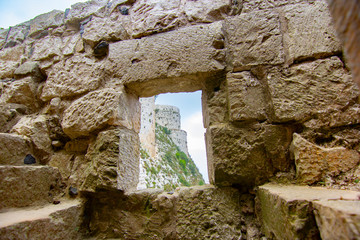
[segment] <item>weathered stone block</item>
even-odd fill
[[[235,17],[230,17],[226,19],[223,26],[225,38],[225,45],[227,49],[227,61],[231,70],[236,71],[247,70],[254,66],[261,65],[275,65],[284,63],[284,51],[282,41],[282,35],[280,29],[280,23],[279,14],[273,11],[267,10],[262,11],[257,11],[240,15]]]
[[[106,12],[106,8],[108,1],[109,0],[90,0],[90,1],[76,3],[76,4],[72,5],[70,10],[66,16],[65,14],[65,23],[69,25],[73,24],[77,25],[78,24],[83,20],[87,18],[87,17],[94,16],[104,17]]]
[[[242,13],[246,13],[259,10],[263,10],[268,9],[280,7],[291,4],[294,4],[302,2],[313,2],[313,0],[278,0],[274,1],[252,0],[243,0],[243,4]]]
[[[229,106],[230,120],[233,121],[260,120],[266,120],[266,115],[265,110],[267,104],[265,98],[265,91],[261,83],[252,73],[248,71],[237,73],[227,73],[227,89],[229,102]]]
[[[21,65],[15,70],[14,75],[17,78],[22,78],[27,76],[31,76],[40,81],[41,80],[45,79],[45,77],[43,73],[41,71],[37,62],[26,62]]]
[[[223,55],[224,53],[222,42],[221,23],[218,22],[213,24],[189,27],[137,40],[121,41],[116,43],[110,44],[109,53],[106,66],[108,72],[116,78],[120,79],[132,90],[140,97],[146,97],[165,92],[175,92],[194,91],[202,88],[202,81],[207,77],[224,69]]]
[[[290,65],[295,60],[299,60],[309,58],[317,58],[325,56],[330,56],[340,52],[342,48],[341,43],[337,37],[326,1],[320,0],[322,1],[315,1],[311,4],[302,4],[290,5],[283,8],[284,20],[287,26],[287,32],[284,36],[284,43],[288,50],[289,55],[287,61]]]
[[[0,79],[12,78],[14,72],[19,65],[19,63],[18,62],[8,61],[0,61]]]
[[[291,130],[284,126],[254,123],[243,124],[236,127],[227,125],[211,126],[207,128],[206,137],[207,152],[209,175],[210,182],[220,186],[228,186],[236,184],[244,188],[249,188],[263,183],[269,179],[277,170],[286,171],[289,167],[289,161],[286,156],[287,151],[291,141]]]
[[[354,201],[358,199],[358,192],[329,189],[325,188],[290,185],[285,185],[265,184],[267,185],[260,186],[257,192],[257,197],[260,213],[260,217],[262,221],[262,227],[266,237],[280,239],[321,239],[318,230],[313,211],[313,205],[316,206],[317,202],[321,202],[325,201],[338,202],[338,200],[343,199]],[[322,215],[324,218],[333,217],[330,215]],[[337,222],[340,220],[332,218],[331,219]],[[337,228],[333,231],[343,231]]]
[[[312,204],[314,204],[316,222],[318,226],[320,233],[322,239],[336,240],[337,239],[355,239],[359,238],[360,234],[360,201],[357,200],[353,201],[345,200],[329,201],[316,201]]]
[[[359,163],[360,159],[359,153],[355,150],[350,150],[342,147],[330,148],[324,148],[316,145],[309,142],[303,138],[298,134],[294,133],[291,148],[292,153],[295,159],[296,171],[297,177],[299,182],[304,183],[311,184],[321,180],[326,176],[334,176],[338,175],[342,172],[345,172],[355,167]]]
[[[24,45],[17,45],[17,46],[9,48],[2,49],[0,52],[0,60],[6,61],[7,62],[11,61],[16,62],[20,62],[21,58],[22,58],[24,53],[25,47]]]
[[[34,44],[34,48],[32,52],[31,59],[36,60],[34,61],[44,60],[52,58],[56,56],[61,56],[61,52],[62,40],[60,37],[52,36],[48,36],[46,37],[41,39]]]
[[[91,162],[85,173],[86,178],[81,188],[82,191],[94,192],[99,189],[117,189],[125,191],[134,190],[138,184],[139,170],[139,139],[138,134],[130,130],[123,128],[120,129],[110,130],[99,133],[94,143],[90,145],[86,157]]]
[[[63,55],[65,55],[65,56],[74,54],[76,52],[80,52],[82,51],[81,46],[82,41],[83,41],[80,35],[78,34],[73,35],[64,37],[63,36],[62,42],[63,40],[62,51]],[[79,47],[79,49],[76,48]]]
[[[129,129],[134,129],[137,133],[140,128],[140,104],[135,96],[128,94],[124,91],[117,91],[107,88],[101,90],[95,91],[88,94],[75,101],[65,110],[62,122],[62,126],[65,133],[72,138],[76,138],[82,136],[87,136],[96,130],[99,130],[107,125],[119,126],[123,126]]]
[[[0,166],[0,178],[1,182],[0,189],[0,209],[34,206],[52,202],[53,198],[60,192],[61,177],[58,170],[54,168],[46,166]]]
[[[24,164],[24,160],[27,154],[31,154],[32,152],[32,148],[29,140],[21,136],[13,134],[4,133],[0,133],[0,165],[22,165]]]
[[[7,37],[7,40],[4,46],[4,48],[11,48],[24,42],[29,33],[30,28],[29,23],[30,22],[26,22],[15,26],[14,27],[10,27]]]
[[[302,63],[298,65],[294,65],[286,69],[272,68],[267,76],[267,80],[274,113],[271,119],[275,122],[296,121],[302,121],[318,113],[331,111],[333,110],[338,111],[357,99],[359,91],[355,83],[352,81],[350,73],[344,68],[342,63],[338,57],[330,57],[332,58],[322,59],[311,62]]]
[[[64,11],[54,10],[53,11],[39,15],[30,21],[30,28],[29,37],[33,37],[45,30],[49,28],[55,28],[61,26],[63,23],[64,15]]]
[[[231,10],[231,6],[233,5],[231,1],[215,0],[210,3],[206,0],[199,0],[197,1],[184,1],[183,11],[186,17],[189,22],[198,22],[209,23],[225,19]],[[238,1],[241,2],[243,1]]]
[[[102,65],[97,63],[92,59],[84,57],[79,56],[76,56],[60,62],[54,66],[48,76],[48,78],[42,92],[41,99],[45,101],[48,101],[56,97],[71,97],[89,92],[98,88],[100,84],[104,77],[104,74]]]

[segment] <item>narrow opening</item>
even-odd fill
[[[205,131],[203,124],[201,105],[201,91],[189,93],[173,93],[161,94],[153,97],[140,99],[142,109],[141,114],[141,119],[140,142],[141,146],[140,163],[140,173],[138,189],[153,188],[162,188],[167,191],[173,190],[177,187],[182,186],[202,185],[208,182],[207,166],[204,135]]]

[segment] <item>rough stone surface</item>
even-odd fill
[[[61,51],[62,41],[60,37],[52,36],[47,36],[47,37],[40,39],[34,46],[32,53],[31,58],[36,61],[42,60],[51,59],[57,56],[61,56]]]
[[[246,13],[254,11],[268,9],[281,7],[290,4],[294,4],[302,2],[308,2],[310,3],[314,1],[312,0],[270,0],[266,1],[260,0],[243,0],[243,4],[242,13]]]
[[[207,153],[209,177],[211,183],[221,186],[229,186],[236,184],[242,187],[246,188],[263,183],[269,179],[278,170],[286,171],[289,167],[289,161],[286,156],[287,151],[291,140],[291,129],[283,126],[255,123],[245,123],[237,127],[226,125],[211,126],[207,128],[206,137]]]
[[[30,21],[30,30],[29,35],[30,37],[34,37],[43,31],[48,29],[49,28],[55,28],[61,26],[63,23],[64,15],[64,11],[54,10],[53,11],[39,15]]]
[[[354,150],[350,150],[342,147],[332,148],[324,148],[316,145],[309,142],[303,138],[298,134],[294,133],[293,137],[293,141],[291,147],[291,151],[294,156],[295,161],[297,178],[299,182],[304,183],[311,184],[321,180],[326,176],[335,176],[347,171],[353,168],[358,164],[360,160],[360,156],[358,152]]]
[[[318,113],[327,112],[333,110],[339,110],[355,101],[359,94],[359,91],[355,83],[352,81],[351,76],[344,68],[342,63],[338,57],[332,57],[330,58],[317,60],[312,62],[307,62],[292,66],[286,69],[272,68],[267,76],[268,86],[274,113],[272,118],[274,122],[297,121],[304,120]]]
[[[29,33],[30,28],[29,23],[30,22],[26,22],[9,28],[9,32],[7,36],[7,40],[5,45],[4,48],[11,48],[24,42]]]
[[[316,221],[319,228],[320,234],[322,239],[327,239],[331,240],[340,239],[355,239],[359,238],[360,234],[360,201],[358,200],[353,201],[343,200],[336,201],[318,201],[314,202],[315,214]]]
[[[310,58],[315,58],[334,55],[337,53],[341,52],[341,44],[337,36],[336,31],[333,25],[329,10],[325,1],[321,0],[322,1],[316,1],[312,4],[297,4],[284,7],[283,11],[284,17],[287,27],[287,34],[284,35],[284,44],[288,49],[288,57],[287,61],[290,65],[294,60],[298,60]]]
[[[1,181],[0,192],[0,209],[14,208],[30,206],[38,206],[46,203],[50,203],[56,195],[60,193],[61,176],[56,168],[45,166],[0,166],[0,177]]]
[[[205,0],[200,0],[196,1],[183,1],[184,3],[183,10],[186,17],[189,22],[198,22],[209,23],[225,19],[231,10],[231,1],[216,0],[211,1]],[[238,1],[241,2],[243,1]]]
[[[139,168],[139,139],[138,134],[128,129],[123,128],[121,129],[110,130],[99,133],[94,143],[90,145],[86,157],[90,163],[88,168],[85,173],[86,178],[81,188],[82,191],[93,192],[99,189],[117,189],[125,191],[134,190],[138,184]]]
[[[40,159],[38,160],[43,163],[48,161],[48,157],[52,152],[52,147],[47,122],[47,117],[44,115],[33,116],[29,115],[21,118],[17,124],[12,128],[11,132],[30,138],[31,141],[34,147],[33,152],[36,157]]]
[[[65,19],[65,23],[69,25],[75,24],[76,25],[80,23],[80,22],[88,17],[92,16],[96,16],[103,17],[106,12],[106,7],[108,0],[90,0],[90,1],[75,3],[77,4],[72,5],[70,10],[66,16]]]
[[[22,45],[17,45],[17,46],[9,48],[2,49],[0,52],[0,60],[6,61],[7,62],[11,61],[15,62],[19,62],[23,56],[25,47]]]
[[[54,66],[48,76],[48,78],[42,92],[41,98],[46,101],[50,100],[56,97],[71,97],[89,92],[89,91],[97,89],[100,85],[104,77],[103,69],[101,64],[96,63],[93,59],[88,58],[79,56],[75,56],[67,60],[60,62]]]
[[[4,133],[0,133],[0,165],[22,165],[25,158],[27,154],[31,154],[32,150],[30,142],[25,138],[24,137],[13,134]]]
[[[9,132],[14,125],[19,121],[22,115],[27,113],[27,109],[25,106],[17,104],[1,104],[0,107],[0,132],[5,133]]]
[[[249,71],[246,71],[238,73],[227,73],[227,85],[229,106],[230,120],[233,121],[260,120],[266,120],[266,112],[265,114],[266,105],[265,96],[263,86],[259,80]]]
[[[64,132],[73,139],[80,136],[87,136],[95,130],[99,130],[107,125],[118,126],[123,126],[138,132],[140,127],[140,105],[138,101],[134,96],[130,95],[123,91],[116,91],[112,89],[103,89],[89,93],[83,97],[73,102],[71,106],[65,110],[62,125]]]
[[[14,72],[19,65],[19,63],[18,62],[8,61],[0,61],[0,79],[12,78]]]
[[[282,37],[280,29],[280,23],[279,14],[269,10],[259,11],[243,14],[238,16],[226,19],[223,26],[225,37],[225,45],[227,49],[227,63],[230,65],[227,67],[234,71],[247,70],[254,66],[261,65],[275,64],[280,64],[284,63],[284,51],[282,43]]]
[[[44,79],[45,77],[43,73],[41,71],[37,62],[25,62],[25,63],[21,65],[15,70],[14,75],[17,78],[22,78],[28,76],[33,76],[35,79],[40,81]]]
[[[75,200],[73,201],[64,201],[57,205],[48,205],[42,208],[34,209],[12,211],[3,213],[0,213],[0,235],[5,239],[42,239],[47,240],[54,239],[58,240],[63,239],[71,239],[78,240],[83,239],[79,231],[81,227],[83,214],[83,206],[81,202]]]
[[[312,204],[316,205],[318,201],[337,201],[341,199],[345,199],[351,201],[358,200],[359,193],[354,191],[349,191],[329,189],[317,187],[313,187],[290,185],[283,185],[267,184],[259,187],[257,194],[257,198],[260,209],[260,215],[262,220],[263,228],[266,237],[280,239],[320,239],[319,231],[316,225]],[[323,215],[324,218],[333,216]]]
[[[122,80],[127,86],[141,97],[146,97],[165,92],[172,92],[193,91],[201,89],[204,77],[211,75],[224,69],[223,56],[224,52],[222,42],[221,24],[217,22],[212,24],[189,27],[170,32],[144,38],[140,40],[121,41],[116,43],[110,44],[107,66],[106,66],[109,73]]]
[[[67,182],[68,178],[70,177],[74,158],[74,154],[70,154],[64,151],[58,151],[52,155],[48,164],[50,166],[58,169],[61,175],[62,180],[65,182]]]
[[[83,50],[81,44],[82,46],[82,41],[83,41],[80,35],[76,34],[77,35],[74,35],[63,37],[62,42],[63,40],[62,51],[63,55],[67,56],[70,55],[74,54],[76,52],[82,52]]]

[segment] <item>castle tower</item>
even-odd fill
[[[148,150],[149,153],[152,158],[154,158],[156,154],[155,147],[155,97],[149,97],[147,98],[140,98],[141,108],[141,127],[139,135],[140,141],[141,144],[144,149]]]

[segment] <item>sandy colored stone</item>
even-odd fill
[[[8,61],[0,61],[0,79],[13,78],[13,74],[16,69],[19,65],[19,63],[18,62]]]
[[[269,88],[269,92],[274,112],[271,120],[277,122],[294,121],[300,121],[319,113],[330,111],[338,111],[353,102],[359,96],[359,91],[356,85],[352,80],[350,73],[343,67],[343,64],[338,57],[333,57],[322,59],[311,62],[307,62],[292,66],[286,69],[272,68],[267,75],[267,80]]]
[[[52,239],[71,239],[78,240],[83,239],[79,230],[80,230],[83,219],[83,204],[79,201],[74,200],[72,201],[63,201],[57,205],[47,205],[41,208],[17,210],[3,213],[0,213],[0,219],[5,220],[0,222],[0,235],[6,239],[45,239],[43,240]]]
[[[34,149],[33,149],[35,157],[42,163],[48,161],[48,157],[52,152],[52,147],[47,122],[47,116],[43,115],[34,116],[28,115],[21,118],[17,123],[11,130],[11,133],[15,133],[30,138],[31,142],[33,143]]]
[[[75,101],[65,110],[62,123],[62,126],[65,133],[72,138],[75,138],[81,136],[87,136],[94,131],[102,128],[107,125],[122,126],[132,129],[138,132],[140,128],[140,104],[137,98],[132,95],[128,94],[124,91],[117,91],[108,88],[89,93],[83,97]]]
[[[284,16],[284,24],[286,22],[287,32],[284,36],[284,45],[287,46],[288,52],[287,61],[290,65],[294,60],[298,60],[310,58],[317,58],[325,56],[330,56],[335,54],[341,52],[342,48],[341,43],[337,36],[326,1],[322,0],[320,1],[315,1],[311,4],[299,4],[286,6],[282,9]]]
[[[218,125],[207,127],[206,138],[208,168],[210,183],[220,186],[229,186],[235,184],[244,188],[249,188],[263,183],[269,179],[277,171],[287,171],[290,163],[286,156],[287,149],[291,141],[291,130],[283,126],[255,123],[245,123],[236,127],[225,125]]]
[[[221,27],[221,23],[217,22],[212,24],[187,27],[174,31],[144,38],[140,40],[135,40],[121,41],[116,43],[110,44],[109,53],[106,65],[107,71],[116,78],[120,79],[132,90],[140,97],[146,97],[166,92],[176,92],[193,91],[201,89],[203,80],[208,77],[224,69],[224,51],[221,46],[222,38]]]
[[[274,237],[277,239],[320,239],[318,227],[315,221],[312,204],[316,205],[318,201],[322,202],[323,201],[336,202],[341,199],[345,199],[349,201],[353,201],[358,200],[359,192],[354,191],[330,189],[318,187],[313,187],[290,185],[285,185],[265,184],[267,185],[260,186],[257,192],[258,205],[260,210],[260,216],[262,223],[262,227],[266,237]],[[329,217],[338,223],[340,219],[334,218],[330,215],[321,215],[325,218]],[[333,229],[336,231],[342,231],[346,229]]]
[[[265,91],[261,81],[256,78],[252,73],[248,71],[237,73],[228,73],[226,78],[227,80],[227,90],[229,102],[229,112],[231,121],[262,120],[266,120],[266,114],[265,110],[267,105],[265,98]]]
[[[30,28],[29,23],[30,22],[25,22],[12,27],[10,27],[7,37],[7,40],[4,46],[4,48],[11,48],[24,42],[29,33]]]
[[[331,240],[340,239],[355,239],[359,238],[360,234],[360,201],[357,200],[353,201],[344,200],[330,201],[326,201],[314,201],[314,211],[316,220],[320,233],[322,239],[327,239]]]
[[[188,188],[182,188],[177,191],[178,195],[178,200],[176,206],[176,225],[177,239],[237,239],[241,233],[239,194],[239,192],[232,188],[217,188],[208,184],[207,186],[199,186]]]
[[[347,171],[355,167],[359,163],[360,159],[359,153],[355,150],[350,150],[343,147],[329,148],[324,148],[316,145],[309,142],[303,138],[298,134],[294,133],[293,137],[293,141],[290,149],[294,157],[295,161],[297,178],[299,182],[304,183],[311,184],[322,180],[326,176],[335,176]]]
[[[138,183],[139,169],[139,139],[138,134],[130,130],[123,128],[120,129],[110,130],[99,133],[94,143],[90,144],[86,157],[90,163],[90,164],[85,173],[86,178],[81,188],[82,191],[93,192],[100,189],[117,189],[125,191],[135,190]]]
[[[27,76],[31,76],[35,79],[40,81],[45,79],[45,77],[43,73],[41,71],[37,62],[33,62],[29,61],[31,62],[26,62],[21,65],[15,70],[14,75],[17,78],[22,78]]]
[[[226,19],[223,26],[225,38],[225,45],[227,49],[227,58],[228,68],[235,71],[247,70],[254,66],[261,65],[275,65],[284,63],[284,52],[280,27],[281,27],[279,14],[274,11],[268,10],[263,10],[244,14]]]
[[[70,97],[86,93],[93,90],[97,89],[104,77],[103,67],[102,67],[101,63],[97,63],[92,59],[80,56],[76,56],[62,61],[53,66],[49,74],[42,92],[41,99],[45,101],[48,101],[55,97]]]
[[[58,151],[52,155],[47,165],[58,169],[61,175],[62,180],[65,182],[67,182],[68,178],[70,177],[73,163],[74,158],[74,154],[70,154],[64,151]]]
[[[0,51],[0,60],[6,61],[7,62],[11,61],[15,62],[19,62],[23,56],[25,48],[25,46],[23,45],[17,45],[17,46],[9,48],[5,48]]]
[[[84,30],[82,37],[85,41],[93,47],[95,47],[100,41],[104,40],[109,42],[122,40],[131,39],[128,33],[129,29],[130,21],[129,17],[118,14],[120,13],[116,13],[106,18],[93,17],[91,21],[85,25]]]
[[[36,111],[40,108],[40,104],[37,95],[37,87],[38,87],[32,77],[26,77],[26,78],[9,82],[7,85],[2,88],[2,94],[0,98],[0,102],[5,103],[12,103],[21,104],[25,106],[30,110],[34,112],[35,111]]]
[[[64,16],[64,12],[59,10],[53,10],[53,11],[39,15],[30,21],[30,30],[29,35],[30,37],[34,37],[38,34],[39,34],[43,31],[48,29],[49,28],[55,28],[61,26],[63,23]]]
[[[131,16],[132,28],[132,36],[136,38],[141,37],[155,33],[167,31],[181,25],[180,12],[180,4],[181,0],[139,0],[133,5],[130,12]]]
[[[56,56],[61,56],[61,52],[62,40],[60,37],[52,36],[48,36],[46,37],[41,39],[36,42],[35,42],[31,57],[31,59],[36,61],[50,59]]]
[[[62,51],[63,55],[66,55],[64,56],[75,54],[73,53],[78,52],[82,51],[77,49],[77,45],[79,45],[82,41],[81,36],[78,34],[73,35],[64,37],[63,36],[62,42],[63,40]]]
[[[21,136],[13,134],[4,133],[0,133],[0,165],[22,165],[24,164],[24,160],[27,154],[31,154],[32,152],[32,148],[30,143],[29,140]]]
[[[89,17],[94,15],[95,16],[104,17],[106,12],[106,8],[108,1],[109,0],[91,0],[89,1],[76,3],[72,5],[70,10],[68,14],[65,17],[65,23],[69,25],[81,23],[79,22]]]
[[[43,204],[52,202],[53,198],[60,192],[61,177],[59,173],[58,169],[46,166],[0,166],[0,177],[1,181],[0,192],[0,209],[14,208],[30,206],[38,206]]]

